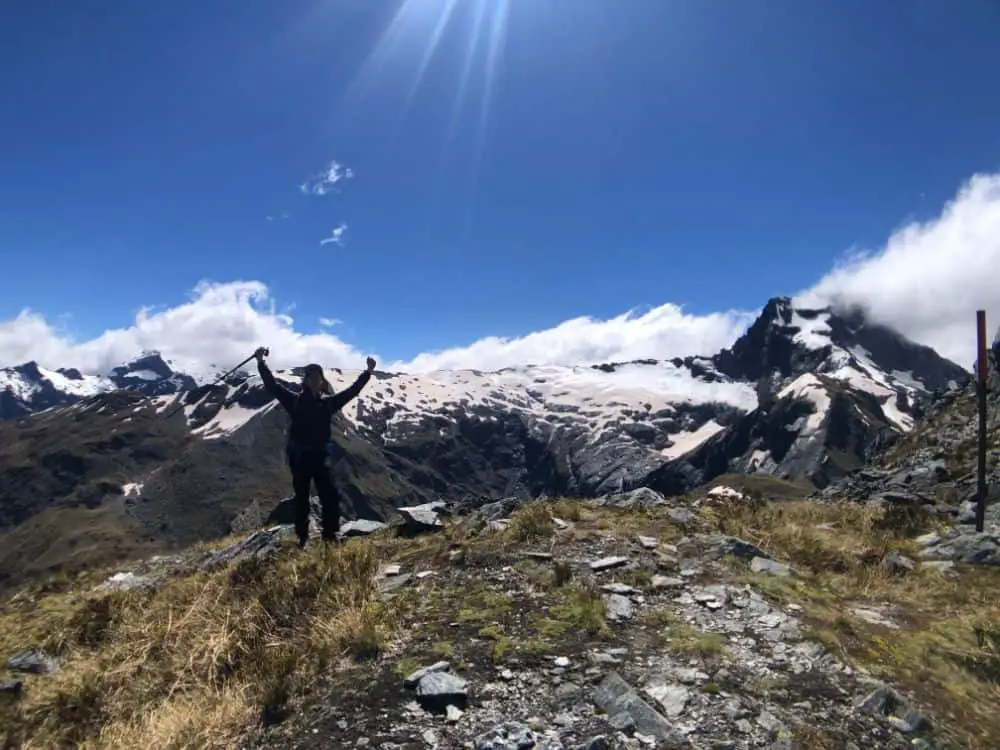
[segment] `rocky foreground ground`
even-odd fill
[[[34,591],[6,603],[0,615],[0,647],[9,652],[12,673],[29,673],[5,687],[10,746],[170,747],[317,748],[471,748],[475,750],[610,748],[988,748],[1000,746],[998,600],[1000,578],[988,559],[931,559],[929,539],[956,534],[931,513],[918,518],[877,507],[791,499],[766,502],[767,485],[750,491],[722,487],[671,502],[645,489],[596,502],[495,502],[468,516],[448,517],[443,507],[416,508],[396,536],[363,521],[344,530],[355,538],[334,549],[295,550],[284,525],[263,530],[228,546],[155,561],[102,582],[92,578],[53,592]]]

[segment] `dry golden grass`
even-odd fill
[[[666,540],[680,533],[664,509],[615,511],[562,500],[529,504],[513,515],[510,528],[502,532],[472,529],[458,518],[440,533],[406,540],[382,535],[331,549],[312,548],[304,554],[286,548],[267,561],[250,560],[222,569],[172,577],[154,592],[93,592],[99,573],[34,586],[0,605],[0,657],[26,647],[40,647],[59,657],[63,670],[54,676],[28,677],[22,701],[0,705],[0,742],[22,740],[24,748],[232,747],[264,722],[279,720],[306,701],[325,676],[383,652],[393,635],[408,631],[417,609],[431,604],[411,601],[405,592],[383,602],[374,579],[380,563],[393,561],[422,570],[452,561],[468,569],[513,559],[526,548],[549,547],[554,553],[601,536],[603,549],[620,543],[624,552],[635,532]],[[705,502],[699,510],[695,531],[728,533],[756,543],[797,570],[793,578],[754,576],[742,564],[732,567],[732,580],[751,582],[768,596],[801,604],[814,636],[847,660],[912,691],[964,747],[1000,747],[1000,718],[994,712],[1000,691],[1000,571],[974,569],[952,579],[920,569],[906,576],[892,576],[879,562],[888,550],[913,554],[911,536],[928,528],[927,518],[860,507],[790,499],[791,487],[778,502]],[[456,589],[445,577],[429,578],[424,596],[443,606],[441,620],[475,627],[488,645],[490,659],[499,664],[512,652],[546,651],[572,638],[586,643],[609,634],[601,593],[554,564],[532,582],[533,593],[513,612],[510,598],[484,585]],[[667,621],[653,624],[665,647],[693,658],[724,659],[718,640]],[[854,603],[893,608],[899,631],[873,626],[850,613]],[[432,652],[445,657],[453,646],[442,633]],[[572,522],[572,529],[556,532],[551,516]],[[805,747],[826,748],[821,732]]]
[[[877,509],[851,504],[824,504],[804,501],[768,503],[755,508],[747,504],[725,503],[703,509],[700,519],[712,530],[738,536],[761,546],[796,569],[796,577],[783,578],[739,572],[737,578],[778,599],[803,605],[814,636],[845,659],[913,692],[963,747],[988,749],[1000,746],[1000,717],[994,709],[1000,700],[1000,571],[987,568],[964,568],[954,578],[918,568],[905,576],[893,575],[881,561],[888,551],[914,555],[913,536],[931,529],[932,521],[919,512]],[[850,611],[856,605],[879,608],[901,627],[895,630],[870,623]]]
[[[283,552],[270,561],[248,560],[220,570],[175,578],[153,592],[56,593],[39,599],[32,591],[13,597],[0,612],[0,654],[38,646],[59,657],[63,669],[57,674],[28,679],[24,699],[4,707],[0,722],[8,743],[23,742],[23,747],[139,748],[232,747],[234,740],[255,725],[279,718],[309,686],[337,663],[377,655],[383,649],[396,623],[393,609],[381,602],[374,578],[379,564],[378,546],[372,542],[352,542],[340,548],[318,548],[301,555]]]
[[[535,502],[527,505],[512,515],[506,533],[509,538],[520,541],[530,541],[551,538],[555,532],[555,527],[552,504],[547,502]]]

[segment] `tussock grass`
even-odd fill
[[[726,656],[728,652],[725,635],[704,631],[684,623],[674,623],[666,627],[662,634],[663,642],[666,647],[674,653],[688,655],[695,655],[707,660],[712,658]]]
[[[913,537],[933,528],[934,520],[919,510],[892,508],[885,510],[848,503],[835,504],[806,501],[790,501],[755,506],[729,502],[703,508],[699,518],[709,529],[749,540],[792,566],[797,575],[787,578],[748,574],[744,568],[735,574],[736,581],[749,583],[771,598],[803,605],[812,636],[842,658],[913,693],[945,723],[952,738],[963,747],[985,749],[1000,746],[1000,719],[995,710],[1000,693],[1000,571],[988,568],[960,568],[952,578],[919,568],[903,576],[893,575],[881,561],[892,550],[917,559]],[[871,623],[851,611],[856,605],[883,610],[899,627],[893,630]],[[824,747],[822,738],[816,737],[812,746]]]
[[[550,503],[552,514],[556,517],[568,522],[580,522],[584,517],[582,502],[570,499],[558,499]]]
[[[577,584],[570,584],[558,590],[556,601],[548,610],[546,614],[535,619],[536,632],[543,639],[558,640],[572,635],[604,638],[611,632],[606,619],[606,606],[600,591],[593,586]]]
[[[534,541],[552,538],[556,532],[556,527],[553,519],[554,511],[554,504],[548,501],[535,501],[527,504],[513,513],[510,519],[510,523],[506,531],[507,538],[518,541]]]
[[[721,660],[729,655],[726,635],[719,633],[705,631],[679,619],[670,606],[661,606],[649,610],[641,616],[643,623],[653,631],[656,642],[663,649],[682,656],[699,657],[706,663]]]
[[[852,573],[867,577],[873,570],[868,561],[881,558],[888,552],[914,553],[911,537],[932,528],[931,518],[921,510],[893,509],[887,510],[850,503],[835,504],[810,501],[790,501],[778,503],[758,503],[728,500],[701,506],[699,518],[710,530],[746,539],[797,567],[812,572]]]
[[[39,599],[30,590],[9,600],[0,612],[0,653],[9,654],[25,647],[40,647],[59,658],[62,671],[52,675],[28,678],[23,700],[0,708],[0,739],[29,748],[231,747],[234,739],[255,725],[281,720],[297,697],[334,665],[381,654],[395,624],[394,612],[380,601],[374,579],[380,559],[372,542],[352,542],[340,548],[315,548],[304,554],[289,554],[287,550],[270,560],[249,559],[228,568],[175,578],[153,592],[64,592]]]

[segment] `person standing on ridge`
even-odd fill
[[[292,418],[285,447],[292,476],[294,497],[293,501],[294,523],[300,547],[305,547],[308,539],[309,521],[309,487],[314,481],[321,505],[322,517],[322,539],[327,542],[335,541],[339,526],[339,497],[332,480],[330,469],[330,455],[332,447],[331,418],[360,393],[370,379],[377,362],[371,357],[367,358],[367,368],[349,388],[334,394],[320,364],[310,364],[305,367],[301,393],[296,393],[275,380],[264,359],[267,348],[259,347],[254,354],[265,389],[274,395]]]

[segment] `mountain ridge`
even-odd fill
[[[368,386],[338,417],[336,479],[347,518],[392,519],[396,507],[441,499],[487,501],[505,497],[598,496],[646,486],[668,494],[679,494],[723,474],[748,471],[807,480],[820,489],[863,464],[872,453],[909,431],[935,389],[968,376],[961,368],[890,331],[858,319],[844,324],[831,310],[797,311],[786,298],[774,298],[734,346],[715,355],[573,366],[544,365],[422,374],[376,372]],[[170,548],[227,533],[233,520],[254,504],[265,517],[289,489],[282,448],[287,419],[253,373],[236,373],[217,384],[197,385],[174,372],[157,353],[112,371],[121,387],[93,392],[0,422],[0,506],[0,547],[6,538],[11,556],[0,563],[24,570],[16,551],[39,535],[52,537],[52,565],[61,564],[59,513],[108,513],[137,540]],[[335,368],[326,373],[336,389],[347,387],[358,371]],[[857,336],[868,327],[867,342],[880,341],[889,354],[862,348]],[[276,370],[275,377],[295,388],[301,371]],[[50,383],[70,375],[35,367]],[[914,352],[914,365],[899,361],[899,352]]]

